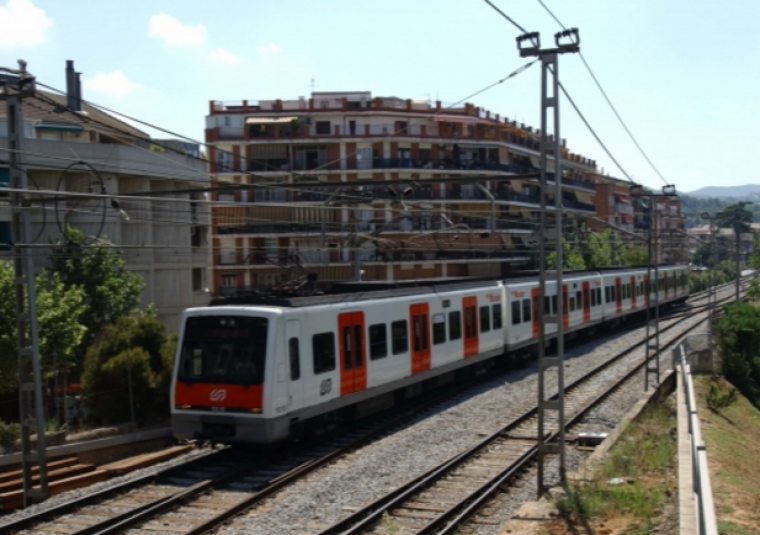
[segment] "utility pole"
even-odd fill
[[[713,358],[713,308],[717,301],[717,297],[715,289],[714,274],[715,255],[714,224],[715,217],[706,212],[701,215],[702,219],[707,220],[709,224],[709,247],[711,262],[713,265],[710,269],[710,279],[708,293],[708,340],[711,362]]]
[[[566,485],[566,455],[564,422],[564,300],[566,293],[563,283],[562,216],[562,182],[558,58],[560,54],[578,52],[580,39],[577,28],[555,34],[555,48],[541,50],[539,33],[535,32],[522,35],[517,38],[517,45],[521,57],[539,56],[542,66],[541,87],[541,165],[540,176],[541,198],[539,242],[539,287],[538,296],[533,297],[533,313],[539,316],[538,363],[539,368],[538,407],[538,460],[537,491],[539,496],[543,496],[547,488],[544,481],[546,456],[559,453],[561,484]],[[552,301],[547,295],[547,247],[548,219],[547,215],[548,197],[548,155],[553,152],[555,167],[555,255],[556,259],[555,284],[555,311],[550,310]],[[547,398],[547,370],[555,366],[557,373],[557,400]],[[546,357],[546,347],[548,343],[547,328],[550,324],[555,326],[556,357]],[[557,436],[553,442],[549,440],[550,434],[547,430],[547,419],[552,417],[551,411],[556,413]],[[553,115],[553,141],[548,136],[548,113]]]
[[[9,195],[11,207],[18,358],[23,485],[24,490],[23,507],[48,497],[48,488],[45,437],[45,423],[39,351],[34,270],[32,251],[28,246],[32,236],[30,204],[26,195],[15,191]],[[19,70],[0,68],[0,99],[5,100],[7,108],[8,140],[11,188],[18,190],[28,190],[27,176],[21,162],[24,140],[24,127],[22,103],[23,98],[35,95],[35,78],[26,72],[26,62],[19,60]],[[33,467],[36,463],[38,467],[39,487],[33,487]],[[36,429],[37,441],[33,452],[31,438],[32,428]]]
[[[647,308],[645,335],[646,339],[645,350],[645,391],[649,390],[650,374],[655,376],[654,384],[660,384],[660,340],[659,317],[659,294],[660,288],[658,243],[657,198],[675,196],[675,186],[671,185],[663,186],[663,194],[656,194],[645,191],[641,185],[634,185],[630,187],[632,197],[646,198],[649,203],[649,229],[647,238],[648,246],[648,278],[645,285]],[[649,341],[651,337],[655,338],[653,342]],[[650,363],[654,359],[654,366]]]

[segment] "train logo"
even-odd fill
[[[210,392],[210,401],[215,402],[220,402],[225,400],[227,393],[226,389],[215,389]]]

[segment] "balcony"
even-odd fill
[[[615,211],[620,214],[625,214],[632,215],[633,213],[633,206],[628,204],[619,203],[615,203]]]

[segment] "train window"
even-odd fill
[[[294,381],[300,379],[300,361],[299,340],[296,336],[289,339],[288,346],[289,350],[290,378]]]
[[[446,329],[445,314],[440,313],[432,315],[432,320],[433,324],[432,326],[433,344],[436,345],[446,342]]]
[[[518,300],[512,302],[511,310],[512,314],[512,324],[517,324],[521,323],[520,307],[522,303]]]
[[[544,315],[546,316],[551,315],[551,300],[550,296],[546,295],[544,297]]]
[[[502,329],[502,312],[500,303],[492,305],[493,329]]]
[[[602,303],[602,294],[601,287],[600,287],[596,289],[597,297],[597,304],[601,305]]]
[[[523,299],[522,302],[522,311],[523,321],[526,322],[530,322],[531,320],[531,304],[529,299]]]
[[[408,350],[408,336],[407,321],[405,320],[394,321],[391,325],[392,343],[392,350],[394,355],[407,352]]]
[[[489,332],[491,329],[490,312],[490,308],[488,305],[480,307],[480,332],[484,333],[485,332]]]
[[[335,370],[336,365],[335,350],[335,337],[333,332],[329,332],[314,335],[312,340],[314,375],[319,374]]]
[[[421,330],[422,346],[423,350],[427,350],[429,348],[428,333],[428,319],[427,314],[423,314],[419,317],[421,318],[420,322]]]
[[[569,300],[569,307],[568,311],[571,312],[575,311],[575,297],[570,297]]]
[[[461,339],[462,335],[461,311],[453,311],[449,313],[449,339],[450,341]]]
[[[576,305],[577,309],[581,309],[582,307],[582,295],[581,291],[577,291],[576,294]]]
[[[387,329],[385,323],[378,324],[370,325],[369,330],[370,360],[375,360],[387,357]]]
[[[355,346],[354,349],[355,363],[356,367],[361,367],[363,363],[362,332],[362,326],[357,324],[354,327],[354,342]]]
[[[593,288],[590,293],[590,306],[596,306],[596,292]]]
[[[611,299],[610,298],[610,288],[609,286],[605,286],[605,303],[609,303]]]
[[[616,287],[611,285],[610,290],[611,302],[615,302],[617,301],[616,294]]]
[[[352,367],[352,341],[351,326],[344,326],[343,331],[344,362],[344,369],[349,371]]]
[[[556,294],[552,296],[551,297],[551,314],[556,315],[558,310],[557,303],[557,296]]]
[[[187,318],[180,353],[180,360],[178,368],[178,380],[182,382],[206,382],[251,385],[261,384],[263,380],[267,345],[268,320],[263,318],[236,316],[205,316]]]

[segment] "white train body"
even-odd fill
[[[171,394],[171,406],[174,434],[179,438],[211,436],[227,442],[270,443],[285,439],[299,424],[350,409],[355,417],[391,406],[399,392],[409,395],[421,391],[423,385],[453,380],[456,371],[500,356],[510,357],[534,350],[537,339],[538,280],[533,276],[499,281],[459,283],[402,290],[275,300],[269,304],[222,306],[188,309],[184,314]],[[565,332],[571,333],[620,320],[647,307],[644,285],[648,278],[646,268],[569,273],[564,277]],[[684,300],[688,295],[687,266],[660,267],[659,302],[664,305]],[[547,281],[546,314],[556,314],[556,282]],[[556,333],[555,325],[547,325],[547,334]]]

